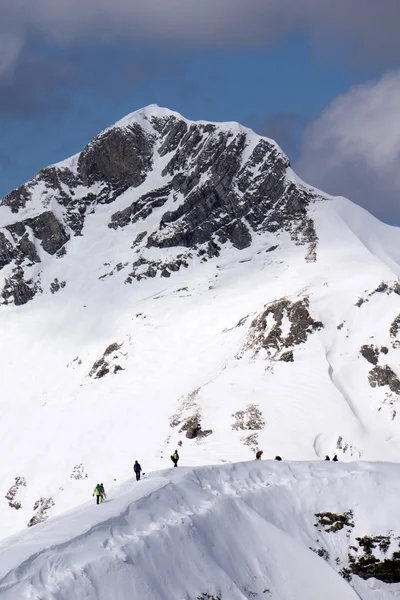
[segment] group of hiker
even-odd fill
[[[261,460],[263,452],[262,450],[257,450],[256,453],[256,460]],[[332,461],[337,462],[338,462],[338,458],[336,454],[335,454],[332,459]],[[274,460],[281,461],[282,461],[282,458],[280,456],[276,456]],[[325,455],[325,461],[329,461],[331,460],[329,456],[330,455]]]
[[[101,484],[97,484],[94,490],[93,495],[96,499],[96,504],[102,503],[105,498],[106,500],[106,494],[105,489],[103,483],[99,483]],[[142,468],[139,462],[136,459],[133,467],[136,477],[136,481],[141,480]],[[170,458],[174,465],[174,467],[178,467],[179,455],[176,449]]]
[[[261,460],[263,452],[262,450],[257,450],[256,455],[256,460]],[[281,461],[282,461],[282,459],[281,457],[277,455],[274,460]]]
[[[336,454],[335,454],[333,458],[332,457],[332,461],[337,462],[338,462],[338,458]],[[323,460],[328,461],[330,461],[331,460],[329,456],[330,455],[325,455],[325,459]]]
[[[96,485],[93,494],[96,498],[96,504],[102,503],[105,498],[106,500],[106,493],[104,487],[102,483]],[[139,462],[136,459],[133,468],[136,476],[136,480],[139,481],[141,478],[142,468]],[[174,467],[178,467],[179,455],[176,449],[170,458],[174,465]],[[263,450],[257,450],[256,455],[256,460],[261,460],[263,454]],[[335,454],[331,461],[337,462],[339,457]],[[277,455],[274,460],[282,461],[281,457]],[[327,461],[331,460],[329,456],[330,455],[326,455],[324,460]]]

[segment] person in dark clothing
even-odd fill
[[[141,476],[142,469],[140,464],[139,464],[137,460],[136,460],[133,468],[136,475],[136,480],[139,481]]]
[[[275,460],[280,461],[282,461],[282,458],[281,457],[277,455],[275,458]]]
[[[335,454],[332,460],[335,462],[338,462],[338,458],[336,454]]]
[[[258,450],[256,453],[256,460],[261,460],[261,459],[263,452],[262,450]]]
[[[102,499],[100,500],[102,501],[107,498],[105,491],[105,489],[103,483],[100,483],[100,487]]]
[[[178,467],[179,455],[176,449],[173,455],[171,455],[171,459],[174,464],[174,467]]]
[[[326,455],[324,460],[326,461],[330,461],[330,459],[329,455]]]
[[[104,490],[104,486],[101,484],[97,484],[94,490],[93,495],[94,496],[96,496],[96,504],[98,504],[102,502],[103,500]]]

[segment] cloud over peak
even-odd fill
[[[400,71],[384,75],[379,81],[355,86],[347,93],[336,98],[315,122],[305,130],[299,159],[295,167],[297,173],[308,182],[334,195],[343,195],[356,202],[383,220],[393,223],[400,224],[400,211],[399,207],[400,193],[400,122],[399,118],[400,96]]]

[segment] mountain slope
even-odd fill
[[[110,589],[117,600],[136,598],[152,600],[170,600],[174,598],[236,600],[267,598],[274,600],[352,599],[379,600],[398,597],[400,586],[362,577],[369,567],[362,567],[362,556],[374,556],[376,574],[386,561],[386,570],[389,577],[399,565],[392,556],[398,549],[397,530],[388,534],[394,519],[398,523],[399,466],[353,463],[353,465],[253,462],[227,466],[192,469],[174,469],[155,474],[139,483],[131,481],[110,493],[107,502],[99,506],[87,505],[4,542],[0,548],[0,599],[45,598],[49,600],[110,599]],[[346,570],[350,585],[334,571]],[[391,514],[382,509],[380,501],[383,494]],[[349,546],[353,547],[353,563],[348,563]],[[368,541],[372,549],[366,554]]]
[[[29,183],[4,198],[0,206],[0,282],[2,288],[0,355],[3,367],[0,383],[2,416],[0,453],[7,458],[0,474],[0,519],[3,535],[11,534],[31,522],[59,514],[85,500],[99,479],[108,487],[131,476],[133,461],[138,458],[146,470],[165,468],[179,442],[182,465],[197,465],[250,459],[259,446],[266,456],[308,460],[338,452],[340,460],[399,460],[399,423],[398,419],[400,316],[400,234],[343,198],[331,198],[299,181],[277,145],[236,124],[193,123],[166,109],[149,107],[131,115],[96,137],[78,156],[43,170]]]

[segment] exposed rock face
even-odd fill
[[[369,362],[374,365],[377,365],[379,360],[379,349],[375,347],[372,345],[363,345],[360,351],[363,357]]]
[[[390,328],[390,335],[393,340],[392,345],[394,346],[392,347],[397,347],[399,345],[399,341],[397,339],[400,328],[400,313],[393,321]]]
[[[30,279],[25,279],[24,270],[19,266],[12,270],[11,278],[6,278],[4,287],[1,293],[2,304],[6,304],[14,303],[17,307],[26,304],[29,300],[33,299],[37,291],[40,291],[40,287],[39,282],[34,282]]]
[[[268,357],[290,362],[294,361],[293,351],[286,351],[281,354],[282,350],[294,347],[305,343],[311,334],[323,328],[323,324],[313,319],[309,312],[309,299],[306,297],[294,303],[285,298],[269,305],[251,324],[244,350],[250,350],[256,355],[262,350],[266,351]]]
[[[34,514],[26,526],[31,527],[46,520],[48,517],[48,512],[55,504],[54,500],[51,497],[47,498],[42,497],[36,501],[33,507]]]
[[[56,253],[69,239],[69,237],[60,223],[52,212],[47,211],[35,218],[23,222],[24,225],[30,226],[36,238],[41,240],[43,249],[49,254],[52,255]]]
[[[372,369],[369,374],[369,382],[372,387],[380,386],[388,386],[391,392],[398,394],[400,394],[400,381],[398,377],[388,364],[383,366],[377,366]]]
[[[154,142],[154,138],[145,132],[139,124],[135,123],[123,129],[114,128],[107,131],[93,140],[81,153],[78,162],[78,171],[83,184],[89,186],[97,182],[107,182],[117,190],[121,192],[132,186],[137,187],[144,181],[152,166],[152,153]]]
[[[133,198],[113,213],[107,226],[114,230],[131,226],[139,221],[146,221],[143,235],[137,236],[132,248],[136,253],[126,283],[154,276],[170,277],[173,272],[189,265],[191,257],[198,256],[203,262],[218,256],[227,244],[241,250],[250,246],[255,235],[265,232],[272,234],[287,232],[295,244],[306,245],[305,260],[314,262],[317,257],[317,237],[313,222],[308,213],[308,206],[318,197],[305,186],[293,183],[288,175],[289,162],[276,145],[240,127],[205,123],[190,123],[175,113],[149,106],[100,134],[75,157],[63,163],[42,169],[32,180],[6,196],[0,204],[9,207],[16,218],[0,235],[0,271],[8,268],[7,279],[15,279],[14,268],[40,264],[43,252],[60,259],[67,253],[66,244],[74,235],[82,235],[85,220],[102,204],[111,204],[129,189]],[[27,289],[38,291],[37,281],[29,282],[20,276],[16,293],[6,293],[8,301],[25,302],[34,297]],[[155,260],[153,248],[177,248],[176,255],[166,262]],[[18,218],[18,214],[28,209],[36,216]],[[153,218],[151,227],[146,227],[150,214]]]
[[[12,245],[7,239],[5,235],[0,231],[0,269],[9,264],[15,257],[15,253]]]
[[[89,373],[89,377],[93,377],[98,380],[111,372],[115,374],[120,371],[123,370],[121,366],[115,362],[121,357],[119,351],[122,345],[115,342],[108,346],[104,352],[102,357],[95,361]]]

